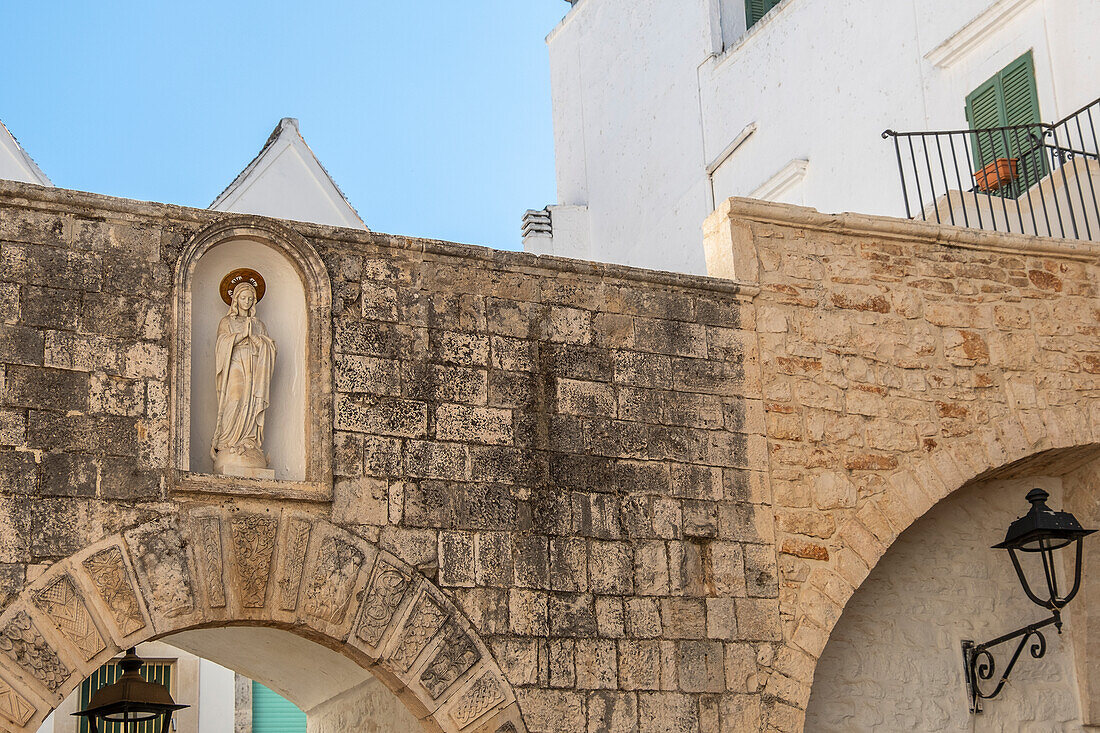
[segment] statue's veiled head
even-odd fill
[[[255,314],[255,306],[257,299],[257,294],[255,288],[248,282],[242,282],[234,287],[229,311],[230,315],[246,316],[250,317]]]

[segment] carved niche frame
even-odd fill
[[[333,408],[332,383],[331,322],[332,291],[328,271],[313,245],[303,236],[277,221],[250,215],[231,215],[219,219],[193,235],[186,243],[175,268],[171,365],[171,442],[174,473],[178,490],[216,493],[268,496],[320,501],[332,501]],[[217,245],[234,240],[250,240],[268,246],[286,257],[302,281],[306,301],[307,333],[305,341],[305,481],[255,479],[190,472],[190,426],[192,315],[191,290],[196,266],[202,256]]]

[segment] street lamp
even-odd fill
[[[1035,660],[1044,656],[1047,642],[1040,629],[1053,624],[1060,635],[1062,630],[1061,610],[1074,598],[1080,587],[1082,560],[1082,538],[1096,531],[1083,529],[1072,513],[1055,511],[1046,506],[1049,493],[1036,487],[1026,495],[1032,507],[1025,515],[1011,523],[1004,541],[992,547],[1007,550],[1024,591],[1032,602],[1052,612],[1050,617],[977,646],[970,640],[963,640],[964,670],[971,713],[982,713],[981,699],[990,699],[999,694],[1029,639],[1034,636],[1035,640],[1028,651]],[[988,693],[982,691],[979,681],[992,679],[997,665],[989,649],[1017,638],[1021,638],[995,687]],[[1056,553],[1072,544],[1076,545],[1072,586],[1066,591],[1059,585]],[[1032,589],[1018,553],[1039,554],[1046,588]]]
[[[99,720],[121,724],[123,733],[135,733],[141,724],[162,717],[160,733],[168,733],[173,712],[189,706],[175,703],[167,688],[163,685],[145,680],[139,673],[144,661],[136,655],[136,648],[130,648],[118,664],[123,670],[122,676],[113,684],[100,688],[92,697],[87,708],[72,715],[88,718],[91,733],[99,733]]]

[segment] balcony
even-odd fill
[[[883,139],[893,139],[907,217],[944,224],[1059,238],[1100,241],[1100,159],[1096,123],[1100,121],[1100,98],[1058,122],[972,130],[909,132],[884,131]]]

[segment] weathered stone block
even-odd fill
[[[513,588],[509,592],[510,626],[512,633],[523,636],[533,636],[543,638],[548,635],[548,596],[546,592],[525,590]]]
[[[636,694],[630,693],[601,691],[589,694],[587,699],[588,733],[634,733],[638,727],[638,716]]]
[[[576,641],[575,652],[575,661],[576,687],[580,689],[618,689],[617,660],[617,648],[615,640],[605,639],[586,639]]]
[[[12,365],[8,367],[4,383],[3,400],[5,404],[18,407],[54,410],[65,412],[70,411],[86,412],[89,406],[89,379],[86,373],[62,370]]]
[[[594,637],[597,632],[592,595],[587,594],[554,593],[549,596],[549,605],[548,612],[551,636],[570,637]]]
[[[677,663],[679,686],[683,692],[707,692],[714,693],[726,691],[724,665],[725,661],[723,644],[717,641],[683,641],[678,643],[678,656]]]
[[[386,480],[362,476],[335,481],[333,493],[333,520],[341,524],[382,526],[387,523],[389,508],[388,484]]]
[[[576,673],[574,662],[575,641],[569,639],[551,639],[547,641],[549,668],[549,683],[550,687],[571,688],[576,685]]]
[[[648,596],[663,596],[668,595],[670,591],[668,558],[665,543],[660,541],[649,541],[637,544],[634,555],[634,589],[637,594]]]
[[[0,324],[0,353],[5,363],[12,364],[42,365],[44,357],[44,337],[43,332],[22,326],[4,324]]]
[[[545,537],[531,536],[513,536],[514,584],[519,587],[547,589],[550,587],[549,558],[549,548],[548,541]]]
[[[415,478],[446,479],[456,481],[468,480],[470,476],[467,448],[463,443],[450,443],[410,440],[406,442],[405,459],[405,471],[408,476]]]
[[[510,587],[513,579],[512,545],[510,534],[506,532],[479,532],[477,538],[477,559],[476,576],[478,585],[500,587]]]
[[[473,407],[455,404],[443,404],[435,410],[436,434],[438,439],[460,441],[485,444],[509,444],[513,442],[512,426],[512,414],[510,410],[484,407]]]
[[[341,430],[408,437],[424,437],[427,432],[427,407],[425,403],[401,399],[381,398],[368,395],[355,395],[337,394],[334,401],[335,427]]]
[[[659,643],[655,641],[624,640],[617,641],[618,651],[618,665],[619,685],[622,690],[657,690],[660,686],[660,656]]]
[[[705,605],[703,599],[685,598],[665,598],[660,600],[660,613],[663,630],[662,637],[668,639],[706,639],[706,618]]]
[[[699,729],[698,706],[694,697],[682,694],[660,692],[662,693],[639,693],[639,717],[641,733],[694,733]]]
[[[401,381],[400,362],[392,359],[386,359],[356,354],[338,354],[334,355],[334,382],[336,390],[343,392],[369,393],[388,396],[401,396]]]
[[[476,585],[476,551],[475,534],[466,532],[458,532],[444,531],[439,533],[439,584],[445,587],[460,586],[472,587]]]
[[[596,594],[619,595],[630,595],[633,591],[633,555],[630,544],[625,542],[613,542],[591,541],[589,548],[589,562],[590,590]]]

